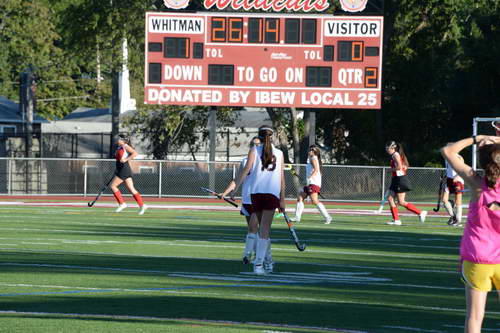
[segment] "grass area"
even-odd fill
[[[298,252],[291,241],[285,223],[277,219],[272,232],[275,273],[263,277],[253,275],[251,267],[240,263],[246,229],[244,219],[235,212],[151,209],[143,216],[138,216],[135,208],[116,214],[111,208],[33,207],[20,205],[0,207],[0,332],[283,332],[461,332],[463,328],[465,302],[463,288],[457,269],[459,240],[463,229],[446,227],[446,218],[429,218],[425,224],[420,224],[416,217],[402,217],[403,226],[386,226],[387,216],[335,215],[332,225],[323,225],[319,214],[305,214],[296,229],[309,246],[305,252]],[[500,331],[500,307],[495,294],[490,293],[484,329]],[[355,206],[330,206],[342,209]]]

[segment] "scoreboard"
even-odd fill
[[[163,13],[147,12],[146,16],[145,71],[145,104],[278,107],[379,109],[381,105],[381,91],[383,20],[382,16],[336,16],[328,15],[206,12],[188,13]]]

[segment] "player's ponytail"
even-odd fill
[[[399,143],[395,141],[390,141],[386,143],[386,148],[394,148],[396,152],[398,152],[401,158],[402,164],[407,167],[409,167],[409,162],[404,151],[404,149],[402,143]]]
[[[500,176],[500,144],[487,144],[479,147],[479,161],[481,166],[485,172],[485,177],[488,188],[495,188],[497,182]]]
[[[272,140],[272,136],[274,132],[272,128],[264,125],[259,128],[258,136],[263,146],[263,151],[261,156],[262,168],[267,169],[269,165],[271,165],[275,162],[273,161]]]

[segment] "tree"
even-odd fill
[[[148,152],[153,155],[155,159],[166,159],[186,145],[189,149],[195,161],[195,153],[200,149],[202,144],[206,141],[209,135],[207,124],[210,111],[208,107],[201,106],[191,107],[165,106],[157,106],[155,107],[143,107],[126,120],[125,126],[130,129],[131,133],[149,143],[149,147]],[[223,130],[234,123],[234,112],[227,108],[217,108],[217,117],[219,128]]]
[[[81,84],[73,79],[78,71],[72,60],[66,51],[59,47],[60,37],[55,30],[54,21],[54,12],[41,2],[35,1],[5,0],[0,3],[0,61],[0,94],[14,100],[19,100],[19,75],[31,64],[35,70],[36,82],[37,112],[43,116],[50,118],[63,115],[78,103],[73,99],[46,101],[45,99],[52,99],[67,96],[78,96],[86,94]]]

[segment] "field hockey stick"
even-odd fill
[[[438,212],[440,210],[442,197],[443,191],[445,185],[446,177],[446,173],[444,170],[441,175],[440,182],[439,181],[438,197],[437,201],[436,208],[432,208],[434,212]]]
[[[304,251],[306,248],[306,244],[304,243],[301,244],[297,234],[293,226],[293,225],[285,211],[280,209],[280,210],[284,217],[286,223],[287,223],[290,233],[291,237],[294,242],[296,246],[299,251]]]
[[[207,188],[201,187],[199,188],[204,191],[212,194],[216,196],[220,199],[222,199],[235,207],[238,207],[238,204],[234,201],[228,198],[221,196],[216,192]]]
[[[387,200],[390,193],[390,191],[389,189],[385,191],[384,196],[380,203],[378,210],[374,211],[374,213],[379,214],[381,213]]]
[[[300,177],[297,173],[295,169],[291,168],[289,169],[288,169],[291,173],[292,175],[296,177],[301,181],[302,181]],[[325,200],[327,199],[320,193],[318,193],[321,198]]]
[[[95,203],[98,200],[108,187],[114,178],[115,176],[114,174],[111,178],[105,185],[101,190],[93,201],[89,202],[88,203],[88,207],[92,207]]]

